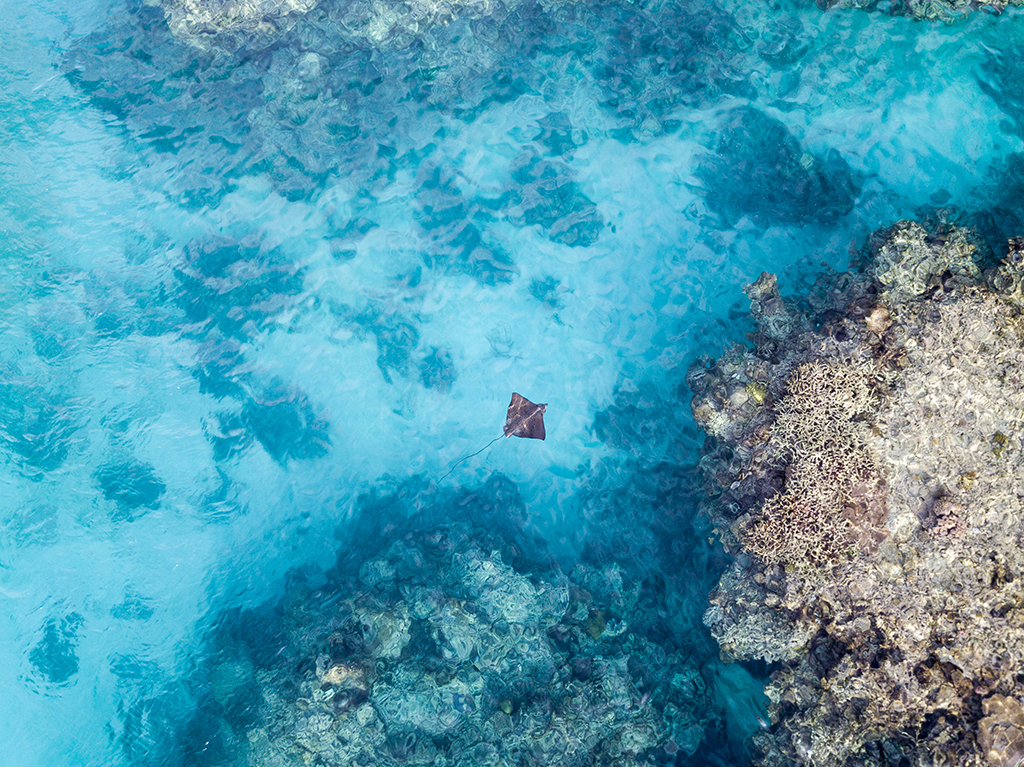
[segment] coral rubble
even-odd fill
[[[752,348],[734,347],[717,360],[700,360],[688,371],[695,417],[708,433],[701,465],[707,490],[705,510],[736,560],[713,594],[704,620],[727,656],[775,663],[769,687],[771,729],[755,737],[760,765],[812,765],[816,767],[903,765],[1017,765],[1024,756],[1024,526],[1024,241],[1012,240],[1000,263],[974,232],[938,218],[923,224],[901,222],[872,236],[855,271],[823,277],[800,305],[781,298],[774,277],[765,273],[748,291],[758,331],[751,334]]]

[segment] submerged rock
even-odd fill
[[[1024,615],[1019,592],[1024,569],[1024,451],[1024,309],[1019,241],[1011,241],[1001,266],[982,271],[993,259],[975,232],[937,220],[919,224],[904,221],[876,233],[864,249],[860,270],[824,277],[798,309],[780,297],[770,274],[749,289],[758,327],[751,349],[736,346],[716,361],[700,361],[690,371],[694,415],[708,433],[702,464],[707,497],[704,509],[737,559],[713,595],[704,620],[728,656],[777,663],[769,686],[771,729],[756,737],[760,765],[1016,765],[1024,752]]]
[[[739,107],[728,113],[714,153],[700,157],[694,172],[704,185],[708,205],[726,221],[732,222],[746,216],[762,224],[789,224],[806,222],[833,223],[850,212],[859,193],[860,182],[838,151],[832,150],[822,157],[806,152],[784,124],[751,107]]]
[[[49,618],[43,628],[43,635],[28,654],[34,677],[54,685],[66,685],[72,683],[79,670],[79,660],[77,652],[78,632],[83,622],[82,616],[73,612],[63,616]]]

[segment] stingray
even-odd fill
[[[481,453],[503,437],[507,438],[514,436],[522,438],[544,440],[546,435],[543,417],[548,405],[534,403],[514,391],[507,412],[503,435],[495,438],[481,449],[458,460],[438,481],[439,483],[455,470],[459,464]]]
[[[503,431],[505,437],[515,436],[524,438],[544,440],[546,435],[543,416],[546,411],[547,404],[535,404],[514,391],[507,412],[506,421]]]

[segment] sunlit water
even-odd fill
[[[328,0],[268,51],[204,56],[173,39],[156,9],[99,2],[6,2],[0,4],[4,43],[0,57],[0,249],[1,591],[5,606],[0,638],[0,742],[8,765],[228,763],[229,752],[210,754],[195,716],[224,616],[278,601],[300,572],[316,573],[374,528],[364,511],[397,492],[404,509],[457,507],[498,473],[515,484],[529,522],[567,569],[582,555],[661,575],[669,585],[671,642],[690,649],[715,692],[719,724],[688,764],[741,762],[741,743],[761,716],[756,670],[721,665],[699,619],[723,561],[694,513],[699,436],[690,419],[683,375],[692,359],[744,339],[742,285],[770,269],[794,292],[828,266],[840,269],[870,230],[937,205],[991,213],[986,234],[995,243],[1022,222],[1020,50],[1024,40],[1019,14],[987,15],[943,27],[874,15],[742,2],[523,4],[404,36],[343,34]],[[512,390],[547,405],[547,441],[503,440],[440,479],[455,461],[499,435]]]

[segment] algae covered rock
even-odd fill
[[[736,560],[711,599],[705,621],[728,656],[777,663],[769,685],[771,728],[755,738],[761,765],[1017,765],[1022,753],[1024,622],[1020,591],[1024,569],[1024,334],[1018,242],[1010,242],[998,267],[974,232],[936,220],[922,223],[902,222],[874,234],[862,252],[859,270],[823,277],[806,298],[804,320],[770,323],[760,314],[766,305],[791,314],[796,303],[761,299],[762,289],[750,290],[759,330],[751,336],[754,349],[732,348],[717,361],[698,361],[690,373],[694,415],[709,434],[701,463],[706,491],[705,511]],[[761,401],[741,401],[732,394],[755,378],[766,394]]]

